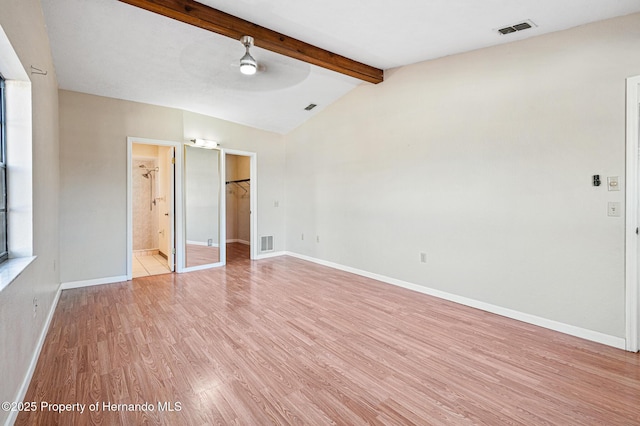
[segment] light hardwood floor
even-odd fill
[[[640,425],[640,356],[515,321],[289,257],[253,261],[235,255],[226,268],[183,274],[171,274],[136,279],[130,282],[63,291],[25,401],[60,403],[99,403],[99,411],[58,413],[44,410],[19,415],[17,425],[85,424],[248,425],[277,424],[407,424]],[[105,411],[102,403],[152,403],[155,411]],[[159,412],[157,402],[180,403],[181,411]]]
[[[198,266],[206,264],[211,264],[219,262],[220,260],[219,248],[211,246],[203,246],[191,244],[186,244],[185,251],[185,259],[187,267]]]

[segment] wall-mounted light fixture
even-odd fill
[[[191,139],[191,141],[195,147],[203,148],[208,149],[213,149],[218,147],[219,143],[218,142],[209,140],[196,138],[197,139]]]
[[[246,51],[245,55],[240,59],[240,72],[245,75],[253,75],[257,72],[258,66],[257,62],[250,54],[249,50],[253,45],[254,41],[253,37],[249,36],[243,36],[240,40],[245,47]]]

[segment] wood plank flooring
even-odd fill
[[[16,425],[116,424],[213,425],[311,424],[460,425],[474,424],[571,425],[640,425],[640,356],[540,328],[289,257],[252,261],[240,255],[245,248],[235,246],[228,267],[185,274],[171,274],[136,279],[130,282],[63,291],[25,401],[86,404],[85,413],[42,410],[20,413]],[[151,403],[156,409],[128,411],[122,406],[111,412],[102,404],[139,404]],[[169,403],[176,411],[159,410],[158,403]],[[99,409],[88,411],[91,403],[97,403]]]
[[[219,262],[220,260],[219,248],[212,246],[205,246],[190,244],[186,244],[185,251],[185,255],[186,267],[198,266],[206,264],[211,264]]]

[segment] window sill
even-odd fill
[[[36,258],[36,256],[32,256],[28,257],[11,258],[1,264],[0,265],[0,292],[10,285]]]

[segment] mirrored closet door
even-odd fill
[[[203,268],[221,265],[224,258],[225,245],[223,240],[224,234],[221,230],[221,186],[222,182],[221,171],[221,153],[219,149],[207,149],[185,145],[184,172],[184,186],[185,230],[184,265],[186,270]]]

